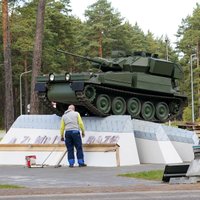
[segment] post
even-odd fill
[[[168,45],[169,40],[167,36],[167,34],[165,38],[166,46],[166,59],[168,62],[169,58]]]
[[[26,71],[20,74],[20,115],[22,115],[22,87],[21,80],[23,75],[31,72],[33,70],[28,70],[30,71]]]
[[[192,121],[194,124],[194,95],[193,80],[193,57],[197,56],[195,55],[197,54],[192,54],[190,57],[190,68],[191,82],[191,99],[192,113]]]

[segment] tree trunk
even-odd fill
[[[5,110],[4,106],[0,106],[0,129],[3,129],[4,127],[4,108]],[[4,84],[3,80],[0,84],[0,91],[2,91],[1,95],[0,96],[0,102],[4,103],[5,101],[5,92],[4,88]],[[3,76],[0,76],[0,78],[3,78]],[[2,71],[1,75],[3,73]]]
[[[42,45],[44,26],[44,22],[45,4],[45,0],[39,0],[38,8],[37,12],[36,31],[35,42],[33,56],[32,72],[31,89],[31,99],[30,104],[31,108],[30,112],[31,114],[35,114],[39,113],[39,102],[37,94],[34,90],[36,81],[36,77],[37,77],[39,73],[41,68],[42,50]]]
[[[5,106],[4,113],[5,119],[4,117],[5,123],[5,127],[6,131],[8,131],[14,121],[14,112],[13,95],[13,91],[12,76],[11,57],[11,53],[10,34],[9,24],[8,9],[8,4],[7,0],[3,0],[2,3],[2,19],[3,37],[3,41],[4,61],[4,68],[5,88]]]

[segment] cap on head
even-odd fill
[[[73,110],[74,111],[75,110],[75,106],[73,105],[69,105],[68,108],[68,110]]]

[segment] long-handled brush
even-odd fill
[[[67,152],[67,148],[61,155],[56,164],[54,167],[57,168],[62,166],[60,164]]]

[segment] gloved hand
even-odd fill
[[[85,134],[86,133],[82,132],[82,136],[84,139],[85,135]]]
[[[64,137],[61,137],[61,141],[64,141]]]

